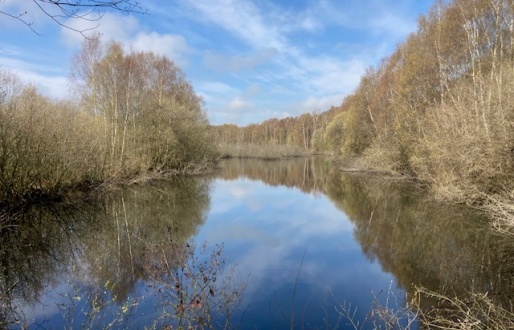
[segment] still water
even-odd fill
[[[387,308],[393,313],[401,311],[416,285],[447,294],[463,295],[467,292],[488,292],[504,303],[513,302],[512,289],[514,269],[512,242],[490,231],[485,220],[468,209],[435,203],[423,189],[410,183],[368,175],[343,173],[320,157],[279,161],[225,160],[213,175],[190,178],[175,178],[169,181],[131,187],[65,206],[39,207],[2,215],[0,258],[0,327],[39,329],[84,328],[120,328],[137,329],[211,325],[215,328],[272,329],[292,328],[367,329],[379,324],[371,309]],[[405,326],[411,316],[405,312],[400,323]]]

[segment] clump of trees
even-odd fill
[[[447,3],[438,1],[426,16],[420,17],[417,32],[413,34],[376,68],[368,70],[354,94],[344,100],[340,112],[328,125],[323,138],[325,149],[346,158],[358,157],[371,166],[411,175],[429,183],[440,196],[458,201],[486,204],[501,200],[504,204],[514,190],[514,10],[513,2],[501,0],[455,0]],[[505,216],[512,219],[514,214],[506,212]]]
[[[75,99],[63,101],[52,100],[40,94],[34,86],[22,84],[16,76],[6,71],[0,72],[0,200],[10,204],[14,200],[29,199],[43,195],[55,197],[71,187],[87,183],[133,178],[149,172],[189,172],[205,166],[214,159],[216,152],[208,131],[208,122],[202,107],[202,99],[198,97],[180,69],[168,58],[148,52],[126,52],[120,44],[115,42],[104,45],[96,38],[85,40],[82,50],[73,59],[72,79],[75,90]]]

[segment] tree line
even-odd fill
[[[56,101],[42,95],[34,86],[21,83],[17,76],[7,71],[0,71],[0,202],[9,204],[14,200],[24,200],[42,196],[58,196],[68,188],[88,184],[139,177],[150,172],[190,172],[208,164],[217,155],[208,133],[208,121],[204,112],[201,98],[197,96],[181,70],[167,57],[148,52],[125,51],[120,43],[113,42],[103,45],[98,38],[85,39],[82,48],[72,60],[71,80],[74,90],[74,97]]]
[[[266,158],[278,158],[282,157],[303,155],[318,151],[323,151],[321,148],[321,139],[326,128],[337,109],[338,108],[334,107],[324,112],[318,113],[314,112],[310,113],[305,113],[297,117],[289,117],[280,119],[272,118],[259,124],[252,124],[242,127],[232,124],[225,124],[211,127],[211,133],[222,155],[228,156]],[[238,152],[241,148],[243,152]]]

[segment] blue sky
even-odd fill
[[[242,125],[261,122],[272,117],[296,116],[304,112],[323,111],[334,105],[339,105],[344,97],[355,89],[367,67],[378,64],[380,59],[390,54],[405,37],[416,29],[417,18],[428,10],[432,2],[427,0],[285,0],[281,1],[259,0],[141,0],[142,5],[149,13],[144,15],[107,12],[96,27],[105,42],[112,39],[123,43],[127,49],[147,50],[166,55],[181,67],[197,93],[204,98],[207,115],[213,124],[232,123]],[[5,0],[0,2],[0,10],[14,14],[26,12],[25,18],[40,35],[35,34],[23,24],[4,15],[0,20],[0,67],[17,73],[24,81],[34,83],[44,93],[53,97],[65,97],[68,91],[68,78],[73,54],[79,49],[83,38],[80,34],[61,27],[43,14],[31,0]],[[97,24],[85,21],[72,21],[67,23],[80,30],[93,27]]]

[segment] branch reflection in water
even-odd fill
[[[229,182],[251,179],[260,181],[270,186],[284,186],[298,189],[309,194],[328,197],[334,206],[343,212],[353,226],[353,237],[358,243],[363,254],[371,263],[378,262],[382,271],[394,275],[395,285],[406,293],[405,300],[395,292],[401,306],[417,299],[419,292],[422,296],[417,307],[427,311],[440,303],[432,292],[466,301],[478,293],[485,294],[498,306],[512,311],[514,300],[514,243],[510,237],[492,231],[486,218],[473,210],[462,206],[439,203],[421,186],[395,178],[389,178],[369,173],[349,173],[341,171],[334,164],[325,162],[322,158],[304,158],[271,163],[267,161],[232,160],[224,163],[220,175]],[[367,307],[338,295],[334,305],[351,304],[367,311],[372,302]],[[338,272],[343,279],[352,266],[348,264],[344,267],[333,265],[325,271]],[[311,219],[318,227],[322,226],[319,218]],[[364,313],[356,316],[362,320],[369,316]],[[293,230],[290,237],[299,236],[298,230]],[[323,244],[330,245],[330,240],[324,240]],[[380,289],[387,292],[387,285]],[[295,208],[303,208],[297,203]],[[327,258],[319,255],[314,258]],[[377,302],[383,304],[387,299]],[[367,327],[374,327],[369,322]],[[424,288],[420,293],[418,287]],[[304,207],[302,212],[308,212]]]
[[[10,325],[57,328],[82,328],[157,327],[195,324],[199,326],[229,324],[231,313],[244,291],[244,282],[235,280],[232,269],[225,265],[225,256],[222,244],[209,249],[190,243],[198,227],[204,223],[210,200],[209,192],[211,180],[206,178],[178,178],[152,185],[130,188],[96,197],[94,201],[80,202],[73,200],[73,204],[50,207],[37,206],[15,213],[4,213],[1,218],[0,273],[1,297],[0,326]]]
[[[0,217],[0,326],[57,328],[186,327],[191,324],[201,327],[290,327],[293,319],[296,327],[353,327],[344,317],[353,316],[363,329],[374,327],[369,310],[401,312],[406,304],[417,298],[416,286],[441,295],[455,296],[464,301],[473,294],[486,294],[497,305],[510,309],[514,301],[514,249],[512,240],[489,230],[488,221],[469,209],[437,203],[422,188],[410,183],[374,175],[345,173],[319,157],[279,161],[231,160],[222,162],[218,172],[207,177],[181,178],[123,189],[70,204],[32,207],[14,212],[4,212]],[[418,307],[427,310],[438,304],[437,295],[425,294]],[[397,306],[386,305],[392,296],[396,297]],[[299,268],[304,251],[305,260]]]

